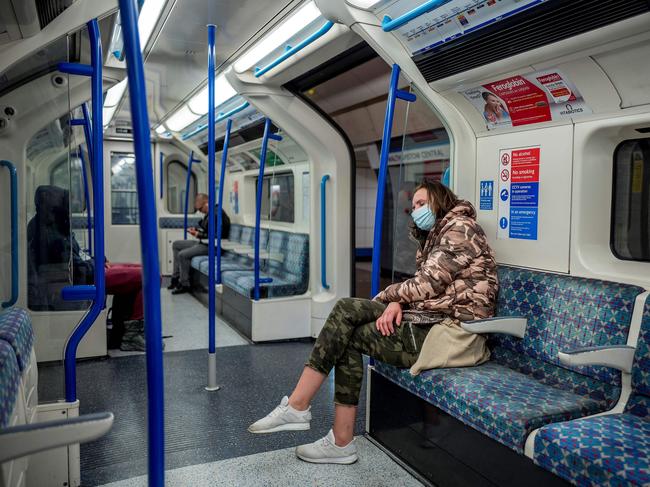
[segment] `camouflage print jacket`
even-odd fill
[[[403,282],[390,285],[374,298],[385,303],[398,302],[406,309],[418,312],[431,312],[440,313],[461,320],[469,320],[494,316],[498,286],[495,256],[480,225],[476,221],[476,212],[470,202],[459,200],[456,206],[435,224],[418,251],[416,257],[417,270],[414,277]]]

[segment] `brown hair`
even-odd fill
[[[458,198],[453,191],[439,181],[425,179],[416,187],[415,192],[421,189],[426,189],[427,191],[429,203],[429,207],[435,212],[437,220],[442,219],[450,210],[456,206],[458,202]]]

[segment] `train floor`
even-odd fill
[[[255,435],[246,432],[247,426],[272,410],[284,395],[290,392],[311,350],[312,343],[290,342],[251,345],[220,319],[217,323],[217,365],[220,391],[205,392],[207,361],[206,338],[207,310],[190,295],[171,296],[167,290],[162,290],[164,335],[174,335],[167,339],[164,363],[167,485],[190,486],[358,486],[421,485],[388,456],[363,436],[365,419],[365,381],[355,429],[361,459],[352,466],[313,465],[298,460],[292,451],[296,445],[317,440],[327,434],[333,418],[333,375],[328,379],[312,404],[313,418],[310,431]],[[107,485],[121,487],[146,485],[146,380],[144,354],[120,354],[102,359],[80,361],[77,368],[77,390],[82,414],[105,411],[114,412],[115,420],[112,430],[104,438],[81,446],[82,486]],[[39,367],[39,398],[41,402],[59,399],[62,395],[63,374],[61,364],[47,364]]]

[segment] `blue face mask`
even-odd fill
[[[416,226],[422,230],[429,231],[434,226],[436,218],[435,214],[431,210],[428,206],[423,206],[410,213],[413,219]]]

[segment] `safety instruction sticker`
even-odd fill
[[[507,78],[488,83],[462,92],[465,97],[482,115],[488,129],[507,127],[513,127],[569,118],[592,113],[591,109],[586,103],[574,84],[559,70],[545,70]]]
[[[502,239],[515,239],[538,240],[538,223],[540,184],[540,147],[531,147],[500,150],[499,155],[498,229],[497,238]]]
[[[480,210],[493,211],[493,201],[494,181],[490,180],[480,181]]]

